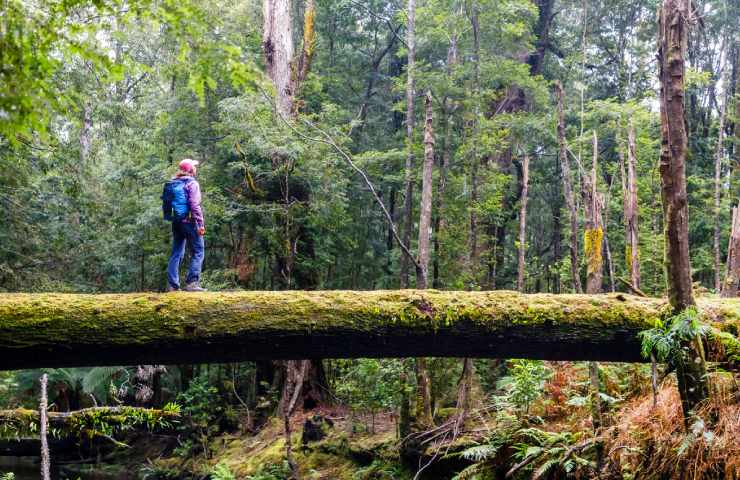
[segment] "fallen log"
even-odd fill
[[[109,436],[120,428],[138,428],[150,430],[170,428],[174,422],[180,418],[179,410],[165,410],[142,408],[127,406],[112,407],[94,407],[68,412],[47,412],[48,422],[52,438],[63,439],[69,436],[92,438],[100,436]],[[22,408],[0,411],[0,438],[23,438],[27,439],[35,437],[40,430],[40,411]]]
[[[318,291],[103,294],[4,294],[0,296],[0,369],[133,364],[221,362],[263,359],[390,357],[439,356],[443,357],[526,358],[554,360],[642,361],[638,332],[650,328],[669,311],[666,300],[618,294],[596,295],[523,294],[508,291],[468,292],[402,290],[398,291]],[[740,317],[740,299],[699,298],[703,319],[736,335]]]

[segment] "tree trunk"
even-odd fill
[[[276,110],[284,118],[289,118],[293,111],[293,82],[292,67],[294,52],[292,33],[291,0],[263,0],[263,27],[262,48],[265,59],[267,72],[275,88],[276,94]]]
[[[656,320],[662,318],[665,300],[632,297],[624,294],[590,296],[580,295],[523,294],[507,291],[477,292],[399,291],[279,291],[184,293],[157,294],[153,293],[89,295],[81,294],[2,294],[0,298],[0,370],[44,367],[223,362],[265,359],[395,357],[434,356],[496,358],[534,358],[556,360],[642,361],[637,333],[653,326]],[[711,323],[716,318],[720,327],[729,331],[740,326],[740,299],[702,299],[701,309]]]
[[[425,357],[417,357],[415,361],[416,385],[416,397],[415,418],[416,428],[421,429],[426,429],[432,425],[431,396],[431,388],[428,370],[427,362]]]
[[[634,125],[630,122],[628,133],[626,172],[623,176],[624,192],[623,203],[625,230],[625,260],[630,276],[631,283],[634,287],[639,289],[641,281],[639,256],[638,217],[638,204],[636,170],[636,146]]]
[[[464,424],[470,411],[472,385],[474,374],[474,366],[471,358],[465,358],[463,361],[463,369],[458,384],[458,390],[456,408],[456,416],[454,428],[454,436],[457,436],[464,428]]]
[[[558,104],[558,123],[557,130],[559,146],[559,156],[562,168],[563,188],[565,202],[569,212],[570,226],[571,230],[570,241],[571,277],[573,290],[578,293],[582,293],[582,287],[579,274],[578,261],[578,223],[577,212],[574,194],[571,181],[570,165],[567,153],[567,147],[565,133],[564,100],[564,91],[561,83],[556,80],[555,85]]]
[[[519,237],[518,260],[517,291],[524,292],[525,266],[526,238],[526,222],[528,195],[529,169],[529,163],[530,159],[528,154],[525,154],[522,161],[522,188],[519,225]]]
[[[315,49],[315,19],[316,13],[315,0],[305,0],[305,4],[302,49],[296,66],[291,77],[291,90],[294,100],[291,113],[297,113],[302,102],[299,99],[301,95],[301,88],[309,72]]]
[[[89,99],[83,102],[82,123],[79,135],[80,153],[80,159],[81,165],[85,165],[89,157],[92,145],[92,130],[93,126],[92,111],[92,106]]]
[[[727,261],[727,272],[721,295],[724,298],[738,297],[740,294],[740,200],[737,206],[733,207],[732,215],[731,232],[729,241]]]
[[[581,185],[582,199],[585,212],[584,249],[587,265],[587,271],[586,294],[602,294],[603,276],[603,258],[602,254],[603,236],[602,212],[604,204],[603,196],[598,190],[598,139],[596,131],[593,131],[593,151],[592,168],[590,178],[582,171]],[[597,434],[602,425],[602,411],[600,395],[600,388],[597,362],[593,361],[589,363],[589,370],[592,422],[594,430]],[[597,440],[596,447],[596,454],[597,472],[601,469],[603,458],[603,443]]]
[[[478,12],[478,1],[472,0],[470,11],[470,17],[473,39],[473,98],[474,107],[472,123],[472,133],[473,143],[471,148],[470,169],[470,176],[471,186],[469,208],[470,212],[469,225],[469,238],[467,266],[469,277],[468,282],[472,285],[477,284],[476,275],[479,261],[478,254],[478,222],[477,213],[478,191],[478,170],[479,164],[477,144],[479,135],[480,115],[480,42]]]
[[[41,396],[39,410],[40,423],[41,459],[41,474],[42,480],[50,480],[50,457],[47,434],[48,428],[48,421],[47,417],[48,401],[47,392],[48,376],[45,372],[41,378],[40,384]]]
[[[418,289],[424,289],[428,288],[430,252],[432,205],[432,178],[434,162],[434,147],[435,141],[433,128],[432,91],[427,91],[425,102],[424,150],[424,160],[422,174],[422,190],[419,223],[418,248],[418,264],[416,283]]]
[[[714,228],[714,240],[713,238],[715,275],[714,278],[715,290],[718,294],[721,289],[721,256],[720,245],[721,223],[721,176],[723,152],[724,135],[727,100],[722,104],[720,112],[718,135],[715,156],[714,189],[714,219],[715,223]]]
[[[424,158],[422,178],[422,196],[420,210],[418,248],[418,262],[416,284],[418,289],[426,289],[428,285],[428,271],[430,256],[430,236],[432,201],[432,173],[434,162],[434,142],[432,100],[431,90],[426,92],[425,103],[424,150]],[[425,358],[416,358],[417,397],[416,418],[417,425],[422,428],[430,426],[432,422],[430,381]]]
[[[445,129],[444,134],[444,142],[439,171],[438,184],[435,209],[436,211],[433,241],[434,250],[433,273],[433,288],[441,288],[440,271],[441,244],[440,239],[446,225],[446,220],[444,217],[443,206],[447,183],[447,173],[450,166],[452,143],[452,115],[457,107],[446,96],[443,100],[444,125]],[[453,34],[450,39],[450,43],[447,54],[447,64],[446,75],[448,82],[451,76],[453,66],[457,64],[457,58],[458,54],[457,50],[458,40],[457,35]]]
[[[586,293],[593,294],[602,293],[603,275],[603,256],[602,252],[603,240],[603,233],[602,212],[604,204],[603,194],[598,192],[597,183],[598,141],[597,133],[593,131],[593,163],[590,180],[584,173],[582,180],[582,198],[585,214],[584,245],[584,251],[587,263],[587,274]]]
[[[660,82],[661,140],[660,170],[664,220],[666,266],[669,300],[675,315],[695,305],[693,294],[689,252],[688,223],[688,201],[686,187],[685,165],[688,139],[685,128],[684,93],[684,83],[685,69],[684,60],[688,39],[688,21],[690,14],[688,2],[681,0],[664,0],[659,13],[659,30],[658,61]],[[685,420],[689,421],[699,403],[708,397],[705,365],[699,338],[683,343],[680,358],[676,362],[679,389]]]
[[[407,60],[406,105],[406,145],[407,151],[405,167],[404,229],[403,236],[403,243],[409,248],[413,229],[412,210],[413,193],[414,141],[413,137],[415,120],[414,121],[415,71],[415,22],[416,0],[408,0],[407,9],[407,30],[406,34]],[[409,272],[410,264],[408,256],[404,255],[401,258],[400,284],[402,289],[409,287]]]

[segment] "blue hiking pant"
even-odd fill
[[[168,265],[168,281],[170,286],[174,288],[180,288],[179,275],[179,269],[180,263],[184,255],[186,244],[192,256],[186,279],[186,283],[190,283],[199,281],[204,257],[204,241],[203,236],[198,235],[195,224],[191,223],[185,223],[178,221],[172,221],[173,242],[171,255]]]

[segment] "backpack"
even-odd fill
[[[185,188],[193,179],[174,179],[165,183],[162,196],[161,195],[164,219],[170,221],[178,221],[186,218],[190,212],[187,196]]]

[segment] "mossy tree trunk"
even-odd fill
[[[398,357],[430,356],[496,358],[526,358],[558,360],[643,361],[637,334],[668,314],[666,300],[635,297],[621,294],[581,295],[525,294],[509,291],[465,292],[404,290],[400,291],[282,291],[179,293],[158,294],[152,293],[94,295],[78,294],[2,294],[0,303],[0,369],[48,367],[224,362],[265,359]],[[726,330],[739,326],[740,299],[708,299],[700,301],[700,312]]]
[[[525,267],[526,239],[526,221],[528,197],[529,171],[529,165],[530,159],[528,154],[525,154],[522,161],[522,186],[521,201],[519,219],[519,235],[518,258],[517,283],[517,290],[524,293]]]
[[[639,258],[638,209],[637,183],[636,176],[636,145],[634,124],[630,121],[628,131],[626,173],[623,167],[623,202],[625,233],[625,259],[630,275],[630,280],[635,289],[639,289],[641,281]]]
[[[689,20],[692,14],[689,3],[683,0],[664,0],[659,13],[659,29],[658,62],[661,88],[660,93],[661,132],[662,136],[660,161],[661,189],[664,213],[666,266],[669,298],[674,315],[696,305],[693,295],[689,251],[688,224],[688,204],[685,167],[688,140],[685,128],[684,93],[685,64],[684,59],[688,41]],[[680,358],[675,359],[678,381],[684,416],[687,422],[694,414],[696,408],[708,395],[705,367],[701,344],[698,337],[682,343]]]

